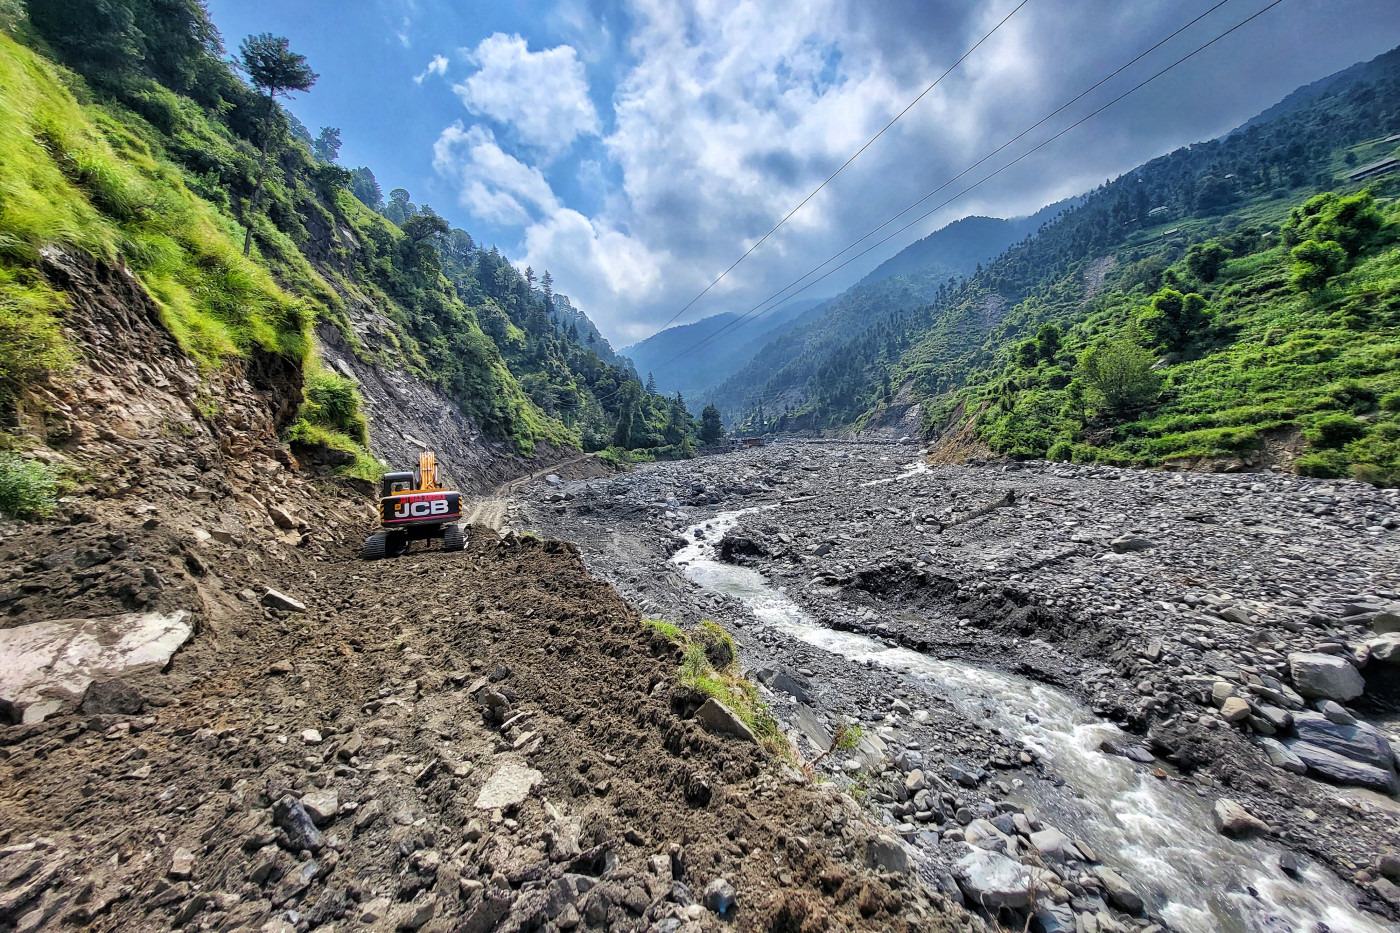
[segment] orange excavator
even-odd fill
[[[440,484],[433,452],[422,452],[416,472],[393,472],[384,474],[381,479],[380,519],[382,530],[365,538],[361,556],[370,560],[404,555],[410,550],[414,541],[441,540],[440,549],[444,551],[460,551],[465,548],[466,538],[459,524],[461,517],[461,492],[446,489]]]

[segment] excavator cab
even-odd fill
[[[380,520],[382,529],[365,539],[361,554],[366,560],[400,556],[410,550],[414,541],[440,540],[443,551],[462,551],[466,545],[465,536],[459,525],[461,518],[461,492],[444,489],[440,483],[433,452],[422,452],[417,470],[386,473],[381,478]]]

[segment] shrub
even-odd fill
[[[1125,334],[1113,340],[1086,350],[1079,356],[1079,365],[1087,383],[1102,399],[1107,408],[1115,414],[1125,416],[1141,410],[1151,404],[1161,391],[1162,377],[1153,370],[1154,360],[1152,354],[1134,342],[1131,334]]]
[[[0,452],[0,512],[15,518],[42,516],[50,513],[56,505],[57,489],[57,474],[52,468],[44,464],[24,458],[12,452]]]
[[[1339,451],[1330,450],[1328,451],[1319,451],[1303,455],[1294,461],[1293,468],[1298,475],[1322,478],[1336,478],[1348,475],[1348,459]]]
[[[1338,414],[1324,417],[1318,420],[1307,434],[1308,440],[1316,447],[1327,449],[1336,449],[1365,436],[1367,429],[1366,424],[1351,416]]]
[[[1394,486],[1400,483],[1400,470],[1390,470],[1374,464],[1365,463],[1355,465],[1352,469],[1352,475],[1355,480],[1371,484],[1380,487]]]
[[[1332,384],[1325,390],[1327,397],[1336,402],[1337,407],[1349,409],[1356,413],[1361,413],[1367,411],[1376,404],[1378,393],[1373,387],[1366,386],[1354,379],[1347,379]]]
[[[1060,462],[1067,462],[1072,459],[1074,451],[1074,446],[1070,441],[1061,440],[1053,444],[1050,448],[1047,454],[1047,459]]]
[[[697,633],[697,638],[707,660],[716,670],[723,671],[733,665],[737,657],[737,651],[731,636],[717,623],[709,620],[702,620]]]
[[[362,401],[354,381],[338,374],[321,369],[315,369],[308,373],[304,389],[304,404],[301,416],[310,422],[323,425],[344,434],[363,446],[368,446],[368,435],[366,421],[361,411]]]
[[[1387,394],[1380,398],[1379,404],[1381,409],[1388,412],[1400,412],[1400,391],[1396,391]]]

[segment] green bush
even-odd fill
[[[1392,412],[1400,412],[1400,391],[1396,391],[1387,394],[1380,398],[1379,405],[1383,411]]]
[[[1367,427],[1365,423],[1351,416],[1338,414],[1324,417],[1318,420],[1307,434],[1308,440],[1316,447],[1327,449],[1336,449],[1365,436]]]
[[[362,402],[355,381],[321,368],[308,373],[304,389],[304,403],[301,415],[310,422],[326,426],[353,439],[361,446],[368,447],[367,425],[362,412]]]
[[[1347,476],[1349,472],[1349,464],[1345,455],[1339,451],[1329,450],[1310,453],[1297,458],[1292,466],[1298,475],[1322,478],[1335,478]]]
[[[23,518],[48,515],[56,505],[57,491],[57,474],[52,468],[44,464],[24,458],[13,452],[0,452],[0,512],[15,518]]]
[[[1061,462],[1067,462],[1072,459],[1074,451],[1074,446],[1070,441],[1061,440],[1053,444],[1049,449],[1047,456],[1048,460]]]

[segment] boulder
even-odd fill
[[[1367,723],[1355,722],[1349,725],[1335,722],[1322,714],[1310,711],[1301,711],[1294,715],[1294,729],[1299,740],[1328,750],[1348,758],[1381,768],[1391,768],[1393,760],[1392,750],[1389,742],[1381,732]]]
[[[1218,832],[1231,836],[1244,836],[1268,833],[1268,825],[1250,813],[1240,804],[1232,799],[1223,798],[1216,801],[1213,808],[1213,823]]]
[[[702,900],[706,908],[722,917],[735,903],[737,894],[734,888],[724,879],[720,878],[709,883],[702,894]]]
[[[1286,743],[1289,751],[1306,765],[1307,770],[1325,780],[1347,786],[1365,786],[1389,793],[1395,778],[1391,770],[1360,762],[1307,742],[1294,740]]]
[[[1032,889],[1037,884],[1032,870],[1013,859],[999,853],[980,849],[974,849],[953,864],[953,874],[965,896],[972,903],[993,911],[1003,907],[1018,909],[1030,906]]]
[[[732,710],[711,696],[695,713],[695,720],[708,732],[729,735],[758,745],[758,739],[745,723]]]
[[[1393,632],[1370,639],[1366,643],[1371,660],[1385,665],[1400,666],[1400,632]]]
[[[1319,653],[1295,653],[1288,656],[1290,674],[1298,693],[1305,697],[1330,699],[1345,702],[1356,698],[1364,692],[1364,681],[1359,671],[1343,658]]]
[[[1110,545],[1113,551],[1120,554],[1147,550],[1157,546],[1155,542],[1147,538],[1125,535],[1113,540]]]
[[[881,834],[870,839],[867,845],[866,860],[868,867],[892,874],[906,874],[909,870],[908,855],[902,843],[894,837]]]
[[[338,792],[333,789],[321,790],[317,789],[304,793],[301,801],[304,808],[316,826],[321,827],[328,825],[340,811],[340,801]]]
[[[1105,866],[1098,866],[1094,871],[1102,885],[1106,898],[1110,904],[1131,915],[1136,916],[1141,915],[1146,905],[1143,900],[1119,874]]]

